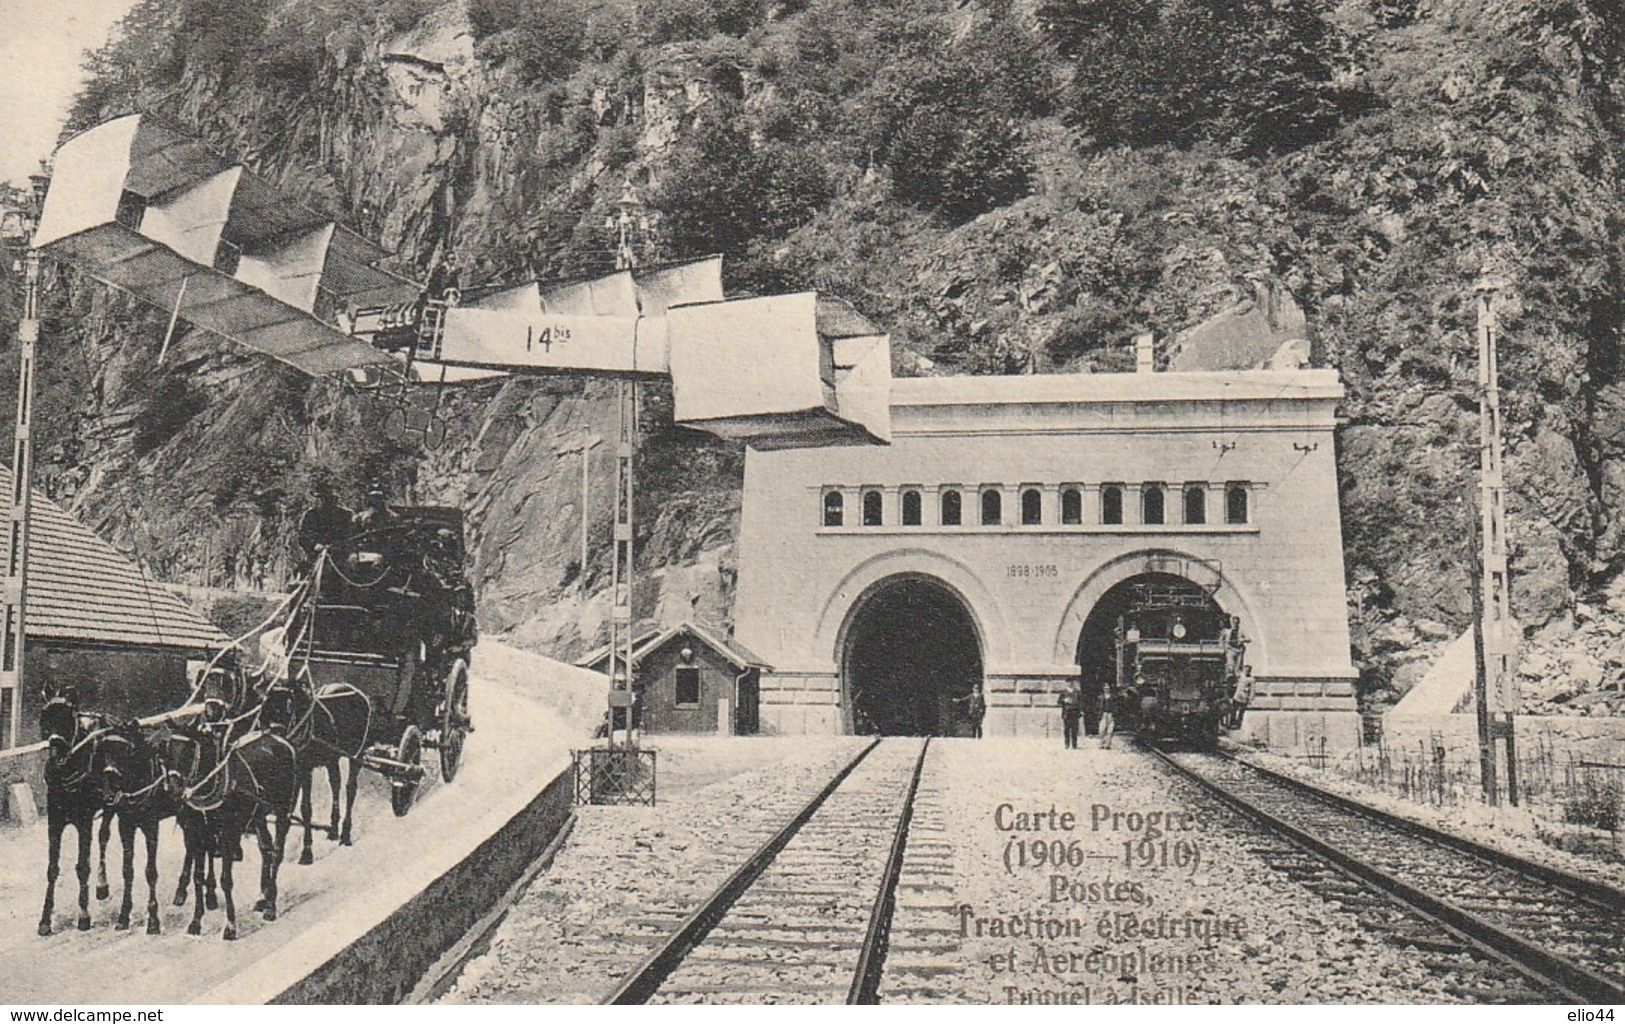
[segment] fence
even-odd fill
[[[1625,813],[1625,720],[1550,718],[1520,719],[1517,738],[1520,803],[1536,820],[1536,828],[1549,843],[1571,849],[1592,848],[1610,859],[1625,860],[1621,829]],[[1420,805],[1437,808],[1479,806],[1483,800],[1473,716],[1450,716],[1431,719],[1390,719],[1381,739],[1346,751],[1328,750],[1324,742],[1309,747],[1302,758],[1311,766],[1350,779],[1387,795]]]

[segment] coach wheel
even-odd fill
[[[448,435],[448,423],[438,415],[433,415],[423,431],[423,442],[426,449],[432,452],[438,452],[444,445]]]
[[[398,405],[386,415],[384,423],[384,433],[390,438],[397,441],[404,440],[408,432],[409,423],[407,411],[403,406]]]
[[[449,782],[454,779],[459,769],[468,727],[468,667],[465,661],[458,659],[453,664],[446,681],[446,696],[441,708],[439,750],[442,781]]]
[[[392,780],[391,803],[394,814],[398,817],[404,817],[411,809],[419,783],[418,778]],[[397,759],[409,765],[420,766],[422,761],[422,733],[415,724],[406,727],[401,737]]]

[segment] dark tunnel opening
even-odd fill
[[[850,728],[854,733],[872,735],[973,736],[968,695],[981,686],[983,666],[980,643],[974,621],[961,599],[944,585],[926,578],[906,577],[884,583],[861,603],[847,635],[843,670]]]

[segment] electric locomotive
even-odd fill
[[[1121,728],[1132,730],[1142,739],[1175,739],[1203,749],[1215,746],[1222,730],[1238,728],[1250,696],[1251,680],[1245,661],[1245,643],[1236,618],[1222,613],[1204,591],[1164,584],[1135,584],[1128,606],[1117,625],[1114,699]]]

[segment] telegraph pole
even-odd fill
[[[41,255],[31,244],[48,180],[43,172],[31,176],[32,193],[18,226],[23,252],[24,300],[18,327],[19,372],[12,468],[12,490],[6,498],[6,559],[0,579],[0,707],[5,710],[0,726],[0,747],[15,747],[21,743],[25,673],[27,566],[30,525],[33,450],[31,436],[34,406],[36,348],[40,329],[39,302]]]
[[[1504,477],[1498,379],[1498,347],[1495,300],[1500,284],[1486,278],[1476,286],[1480,404],[1479,563],[1476,569],[1475,647],[1478,658],[1476,694],[1482,781],[1487,804],[1498,804],[1497,763],[1504,748],[1507,799],[1515,807],[1519,802],[1515,732],[1515,716],[1519,698],[1513,662],[1518,647],[1510,612]]]
[[[616,725],[624,707],[627,749],[634,746],[633,714],[636,697],[633,688],[635,625],[632,609],[634,584],[634,456],[638,438],[638,398],[636,382],[627,380],[616,381],[617,439],[615,450],[614,512],[612,520],[610,648],[609,666],[611,682],[608,745],[613,750],[616,745]],[[632,239],[641,219],[641,203],[629,180],[624,187],[612,223],[617,233],[616,268],[623,271],[635,268],[638,262]]]

